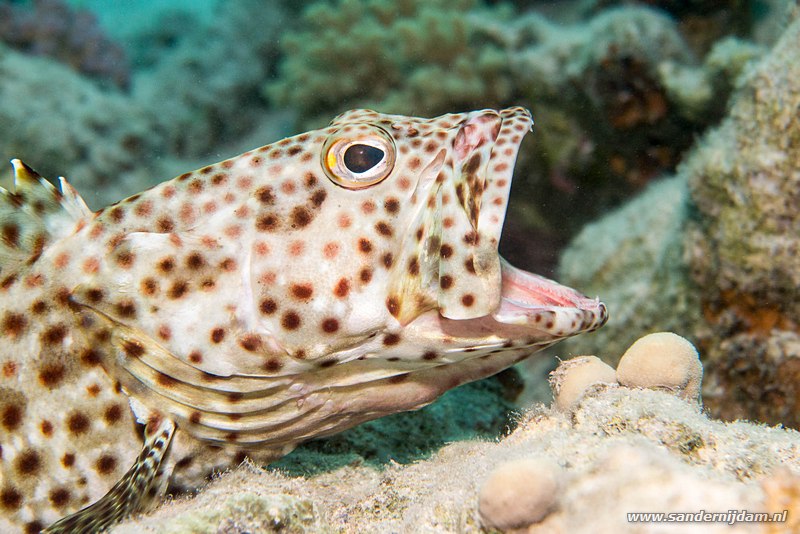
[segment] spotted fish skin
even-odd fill
[[[176,428],[165,470],[175,486],[196,486],[212,470],[227,467],[247,454],[262,462],[278,457],[306,439],[331,434],[372,418],[424,406],[452,387],[496,373],[560,339],[600,327],[607,317],[603,304],[556,283],[509,266],[497,253],[518,147],[533,123],[526,109],[512,108],[500,111],[487,110],[422,119],[355,110],[338,116],[329,127],[295,136],[178,177],[93,214],[65,181],[59,193],[18,161],[16,192],[0,194],[3,241],[0,251],[1,390],[0,529],[35,530],[102,498],[136,461],[142,446],[142,424],[152,417],[173,421]]]

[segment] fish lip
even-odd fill
[[[500,256],[502,279],[501,298],[498,307],[491,315],[492,320],[510,326],[533,327],[554,332],[558,335],[572,335],[580,332],[591,331],[603,326],[608,318],[607,307],[597,298],[590,298],[575,290],[547,278],[512,266]]]

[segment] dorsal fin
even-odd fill
[[[68,184],[64,178],[60,178],[60,191],[19,159],[11,160],[15,172],[14,191],[12,192],[0,187],[0,273],[15,272],[19,265],[38,255],[51,243],[72,232],[76,222],[88,216],[92,213],[72,186]]]

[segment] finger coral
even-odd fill
[[[13,48],[33,55],[53,58],[88,76],[108,82],[120,88],[127,88],[130,81],[130,69],[123,48],[107,37],[90,11],[81,9],[75,10],[62,0],[33,0],[31,5],[19,5],[4,1],[0,2],[0,40]]]

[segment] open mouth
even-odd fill
[[[492,125],[491,121],[499,119],[499,128],[493,130],[486,126],[481,135],[473,131],[471,135],[490,145],[485,177],[485,187],[473,192],[480,196],[477,229],[483,243],[474,249],[477,258],[480,253],[485,258],[493,255],[499,263],[495,272],[485,271],[484,277],[499,285],[494,292],[494,301],[485,310],[484,321],[490,321],[499,329],[525,330],[559,338],[597,329],[607,321],[608,316],[606,306],[595,298],[588,298],[575,290],[544,277],[516,268],[499,256],[497,249],[503,228],[517,154],[523,137],[532,129],[531,113],[522,108],[511,108],[502,111],[485,113],[470,121],[475,129],[482,125]],[[472,153],[481,149],[482,142],[472,142]]]
[[[492,315],[493,320],[506,325],[528,326],[547,331],[557,336],[563,336],[595,330],[606,323],[608,316],[606,306],[596,298],[589,298],[573,289],[541,276],[516,268],[501,258],[502,284],[500,304]]]

